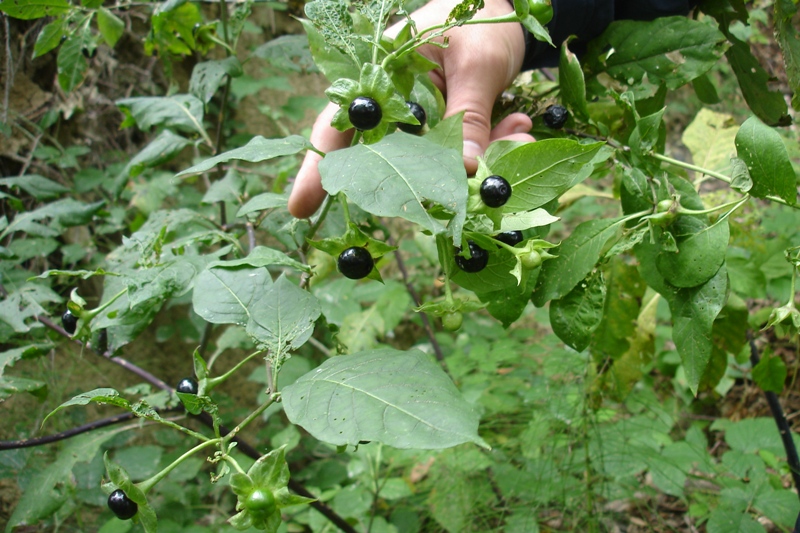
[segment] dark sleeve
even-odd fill
[[[557,47],[553,47],[546,43],[536,40],[529,32],[525,31],[526,49],[523,70],[557,66],[559,58],[559,47],[571,34],[578,37],[571,44],[569,48],[580,56],[585,50],[587,42],[600,35],[612,21],[628,19],[633,20],[651,20],[662,16],[685,15],[697,4],[697,0],[552,0],[553,18],[547,26],[553,42]]]

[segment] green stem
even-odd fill
[[[734,206],[731,210],[720,218],[720,220],[725,218],[751,198],[747,193],[744,198],[713,207],[703,210],[695,210],[685,209],[679,206],[676,212],[677,214],[686,215],[700,215],[709,214],[729,207]]]
[[[146,493],[159,482],[175,468],[192,455],[197,452],[205,448],[218,443],[218,439],[212,439],[197,445],[193,448],[182,455],[165,468],[150,478],[136,484],[136,486]]]
[[[217,377],[213,378],[207,380],[206,392],[208,392],[218,385],[226,380],[234,373],[250,360],[257,355],[264,352],[260,350],[255,352],[254,352],[242,360],[227,372]]]
[[[326,218],[334,200],[332,196],[328,195],[325,199],[321,213],[309,230],[308,234],[306,235],[305,242],[301,248],[303,255],[307,253],[310,247],[309,241],[313,239],[316,233]]]
[[[237,472],[242,474],[246,474],[246,473],[241,467],[235,459],[229,455],[225,454],[222,458],[231,465]]]
[[[732,179],[729,177],[717,172],[694,165],[657,153],[652,153],[651,156],[658,160],[683,168],[707,175],[725,182],[731,185]],[[800,209],[800,206],[790,204],[782,198],[771,195],[765,195],[764,199],[798,209]]]
[[[271,394],[269,399],[264,403],[262,404],[245,419],[235,427],[232,431],[222,438],[224,443],[230,442],[236,435],[239,432],[243,429],[259,416],[271,405],[275,402],[277,397],[275,394]]]
[[[351,221],[349,207],[347,197],[342,193],[338,193],[337,197],[340,202],[342,206],[345,225],[349,227],[350,219]]]
[[[127,288],[122,290],[111,298],[110,300],[100,306],[85,313],[82,313],[82,317],[87,321],[89,321],[102,312],[115,302],[118,299],[123,295],[127,293],[128,289]]]
[[[441,45],[433,42],[436,38],[440,37],[447,31],[455,27],[463,25],[488,24],[493,24],[515,22],[520,22],[514,11],[506,15],[484,19],[471,19],[461,23],[447,22],[431,26],[419,32],[417,35],[422,35],[429,34],[421,40],[410,40],[384,59],[381,64],[382,68],[386,69],[392,61],[400,59],[423,45],[428,44]]]
[[[453,301],[452,289],[450,285],[451,269],[452,264],[450,260],[450,255],[448,252],[449,248],[446,236],[442,234],[437,234],[436,239],[437,249],[439,253],[444,271],[445,277],[445,281],[444,285],[446,302],[451,305]]]

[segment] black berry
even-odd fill
[[[127,520],[135,516],[138,510],[138,505],[127,496],[123,490],[117,489],[109,495],[107,503],[110,510],[121,520]]]
[[[512,193],[511,185],[502,176],[493,175],[485,178],[480,187],[480,194],[481,198],[486,205],[493,208],[502,207],[508,200]]]
[[[64,329],[69,335],[73,335],[75,333],[78,320],[79,319],[68,310],[66,310],[61,317],[62,323]]]
[[[548,106],[542,116],[544,122],[546,126],[552,129],[561,129],[565,124],[568,118],[568,110],[563,106],[557,104]]]
[[[494,236],[494,239],[504,243],[512,247],[519,243],[523,241],[524,237],[521,231],[506,231],[508,232],[503,232]]]
[[[197,381],[192,378],[187,377],[180,380],[176,388],[177,392],[189,394],[197,394],[198,390],[198,385]]]
[[[359,96],[353,100],[349,107],[348,113],[350,121],[356,129],[363,131],[370,130],[378,126],[382,118],[382,111],[380,105],[372,98],[363,96]]]
[[[67,41],[68,37],[66,34],[62,34],[60,38],[60,44],[62,44]]]
[[[488,263],[488,253],[482,248],[470,240],[468,243],[469,251],[471,256],[470,258],[466,258],[460,255],[461,249],[457,247],[455,258],[456,263],[461,270],[470,273],[475,273],[484,269]]]
[[[426,113],[422,106],[415,102],[407,101],[406,104],[411,112],[419,122],[419,125],[415,125],[406,123],[398,123],[398,127],[400,130],[410,134],[419,134],[426,123]]]
[[[340,272],[346,277],[352,279],[361,279],[369,275],[374,267],[374,262],[372,257],[368,251],[362,247],[352,247],[343,251],[338,258],[337,265]]]

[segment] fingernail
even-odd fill
[[[463,142],[463,158],[475,159],[483,153],[481,146],[477,142],[467,140]]]

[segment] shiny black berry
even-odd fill
[[[422,106],[415,102],[407,101],[406,104],[411,112],[419,122],[419,125],[415,125],[402,122],[398,123],[398,128],[402,131],[411,134],[419,134],[426,123],[426,113]]]
[[[502,207],[508,200],[512,193],[511,185],[502,176],[493,175],[484,179],[480,187],[480,194],[481,198],[486,205],[493,208]]]
[[[117,489],[109,495],[107,503],[110,510],[121,520],[127,520],[135,516],[138,510],[138,505],[127,496],[123,490]]]
[[[544,122],[546,126],[552,129],[561,129],[565,124],[568,118],[568,110],[563,106],[557,104],[548,106],[542,116]]]
[[[352,247],[345,250],[339,255],[337,263],[338,269],[345,277],[357,280],[368,276],[374,267],[374,262],[372,257],[368,251],[362,247]]]
[[[176,388],[177,392],[189,394],[197,394],[198,390],[198,384],[196,380],[192,378],[187,377],[180,380]]]
[[[481,271],[487,266],[489,257],[487,252],[482,248],[470,240],[468,243],[469,250],[471,257],[467,258],[460,255],[461,249],[457,247],[455,258],[456,263],[461,270],[470,273],[475,273]]]
[[[353,100],[348,109],[349,119],[355,128],[362,131],[370,130],[378,126],[382,118],[382,111],[380,105],[372,98],[363,96],[359,96]]]
[[[521,231],[506,231],[508,232],[503,232],[494,236],[494,239],[504,243],[512,247],[519,243],[523,241],[524,237]]]
[[[63,313],[61,319],[63,328],[69,335],[73,335],[75,333],[78,320],[79,319],[68,310]]]

